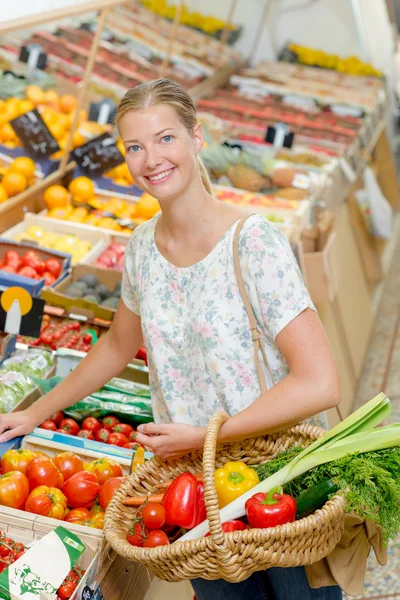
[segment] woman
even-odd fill
[[[253,344],[249,322],[239,291],[233,264],[232,241],[236,226],[244,213],[236,206],[220,202],[213,197],[209,179],[199,157],[203,142],[202,126],[197,121],[193,102],[181,87],[170,81],[162,79],[140,85],[126,93],[118,109],[117,123],[125,148],[129,170],[137,185],[160,201],[162,213],[135,229],[127,249],[121,301],[109,334],[99,341],[77,368],[56,388],[24,412],[0,416],[0,442],[29,432],[53,412],[64,409],[97,389],[119,373],[135,355],[144,340],[148,353],[155,424],[142,425],[136,440],[150,447],[156,455],[171,459],[203,446],[206,426],[213,412],[224,410],[231,416],[221,428],[219,440],[223,442],[239,440],[280,430],[307,419],[326,426],[324,411],[338,404],[340,396],[338,374],[327,339],[308,294],[286,238],[261,215],[250,215],[240,233],[239,248],[240,266],[265,347],[275,386],[265,370],[270,389],[261,396],[254,363]],[[192,583],[198,599],[281,598],[341,598],[339,587],[310,590],[303,568],[291,569],[271,569],[265,574],[256,574],[241,584],[196,580]]]

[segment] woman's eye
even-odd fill
[[[133,146],[128,147],[128,152],[132,152],[135,153],[141,148],[137,145],[133,145]]]
[[[167,136],[163,136],[162,140],[168,143],[168,142],[172,141],[173,137],[172,135],[165,135]]]

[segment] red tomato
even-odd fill
[[[102,458],[91,462],[85,466],[85,470],[95,474],[101,487],[110,477],[122,477],[122,469],[120,465],[114,460],[109,458]]]
[[[60,428],[63,429],[67,430],[71,435],[75,435],[79,432],[80,428],[77,422],[74,420],[70,418],[65,418],[61,423]]]
[[[124,435],[128,438],[134,431],[133,427],[127,424],[121,423],[119,423],[113,427],[112,431],[116,433],[120,433]]]
[[[19,471],[24,474],[26,474],[26,470],[30,462],[35,458],[36,458],[36,454],[29,450],[21,449],[10,449],[4,453],[0,463],[2,472],[4,474],[13,471]]]
[[[36,279],[37,274],[34,268],[30,266],[24,266],[18,271],[18,275],[26,277],[32,279]]]
[[[60,520],[64,519],[64,515],[67,508],[67,500],[63,493],[57,488],[41,485],[32,490],[26,502],[25,509],[28,512]]]
[[[52,274],[55,278],[56,280],[59,276],[61,271],[61,265],[59,261],[55,259],[48,259],[45,264],[45,270]]]
[[[141,445],[135,442],[132,441],[127,443],[122,447],[132,450],[135,450]]]
[[[60,586],[57,593],[60,600],[67,600],[72,596],[75,591],[77,587],[77,583],[73,581],[67,581],[66,583]]]
[[[82,340],[84,344],[91,344],[92,340],[93,339],[91,334],[89,333],[87,333],[83,335]]]
[[[94,473],[86,471],[82,471],[77,473],[68,479],[63,486],[62,491],[67,498],[68,504],[71,508],[86,507],[92,503],[101,489],[96,476]]]
[[[163,505],[151,502],[147,503],[149,504],[144,505],[140,511],[142,518],[143,524],[150,530],[154,530],[159,529],[165,524],[166,516],[165,509]]]
[[[21,263],[21,258],[17,252],[13,250],[10,250],[5,253],[5,265],[9,265],[13,263]]]
[[[65,429],[63,428],[59,428],[58,430],[57,428],[57,432],[67,435],[71,435],[71,434],[70,430]]]
[[[56,425],[53,421],[49,420],[45,421],[39,427],[47,430],[55,431],[57,430],[57,426]]]
[[[8,265],[1,267],[1,269],[2,271],[15,274],[17,272],[18,268],[15,267],[10,265]]]
[[[92,431],[84,430],[82,428],[82,430],[78,432],[77,437],[83,438],[91,440],[95,440],[95,438]]]
[[[82,424],[82,429],[90,431],[94,433],[94,434],[101,429],[101,424],[96,418],[92,417],[88,417],[86,418],[85,418]]]
[[[2,505],[18,509],[22,509],[24,506],[29,494],[29,483],[27,477],[22,473],[18,471],[11,471],[1,476],[0,481],[0,505]]]
[[[124,435],[120,433],[111,433],[107,441],[108,444],[114,445],[122,447],[127,443],[128,443],[128,438]]]
[[[39,456],[30,462],[27,468],[26,473],[29,483],[31,492],[35,487],[46,485],[49,487],[61,489],[64,483],[64,477],[57,467],[50,458],[43,456]]]
[[[22,264],[25,266],[29,266],[35,269],[35,265],[40,261],[36,252],[32,250],[31,250],[27,252],[26,252],[22,258]]]
[[[121,485],[125,479],[124,477],[112,477],[108,479],[102,486],[99,493],[99,501],[101,508],[105,511],[115,492]]]
[[[131,545],[138,546],[143,546],[146,536],[147,532],[143,524],[139,522],[134,522],[128,532],[127,536],[127,540]]]
[[[45,271],[45,262],[39,259],[35,265],[34,267],[36,271],[36,273],[42,277]]]
[[[112,431],[113,427],[119,423],[119,420],[114,416],[108,416],[104,418],[102,422],[102,427],[107,429],[110,431]]]
[[[64,414],[62,411],[58,411],[49,417],[49,420],[54,421],[58,428],[59,426],[60,428],[61,423],[64,419]]]
[[[143,547],[151,548],[163,545],[169,545],[169,540],[165,532],[160,530],[152,530],[143,544]]]
[[[129,436],[129,441],[135,441],[136,439],[137,432],[136,431],[132,431]],[[141,445],[140,443],[139,445]]]
[[[45,271],[42,275],[45,281],[45,285],[48,287],[50,287],[56,280],[56,279],[52,274],[47,271]]]
[[[83,470],[83,463],[79,456],[78,456],[72,452],[64,452],[52,458],[53,462],[62,474],[65,481],[77,473]]]
[[[108,429],[102,428],[100,430],[95,433],[95,440],[99,442],[106,443],[107,443],[108,439],[110,435],[110,431]]]
[[[78,507],[73,509],[68,512],[64,519],[64,521],[71,523],[80,523],[83,521],[92,519],[91,518],[91,514],[87,508],[82,507]]]

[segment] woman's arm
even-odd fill
[[[118,375],[134,357],[142,344],[141,318],[126,307],[122,300],[121,300],[110,330],[91,350],[75,369],[55,388],[24,411],[0,415],[0,443],[7,441],[17,436],[29,433],[52,413],[66,408],[97,390],[113,377]]]
[[[329,343],[322,325],[316,313],[308,308],[286,325],[277,337],[276,344],[288,363],[289,373],[286,377],[262,395],[244,410],[229,418],[220,429],[218,440],[221,443],[241,440],[252,437],[269,434],[292,426],[322,411],[338,405],[340,401],[340,388],[338,371]],[[156,455],[165,458],[173,458],[203,446],[205,437],[205,427],[195,427],[183,424],[148,424],[139,427],[140,432],[137,437],[137,441],[150,447]]]

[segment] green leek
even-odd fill
[[[220,517],[222,522],[242,517],[245,513],[245,502],[256,493],[262,492],[267,493],[271,488],[280,487],[313,468],[323,464],[338,460],[349,454],[362,453],[388,448],[400,445],[400,428],[399,424],[374,429],[391,414],[391,406],[390,401],[385,394],[381,393],[356,411],[294,457],[292,461],[247,492],[220,510]],[[205,535],[208,531],[208,521],[204,522],[185,534],[179,541],[194,539]]]

